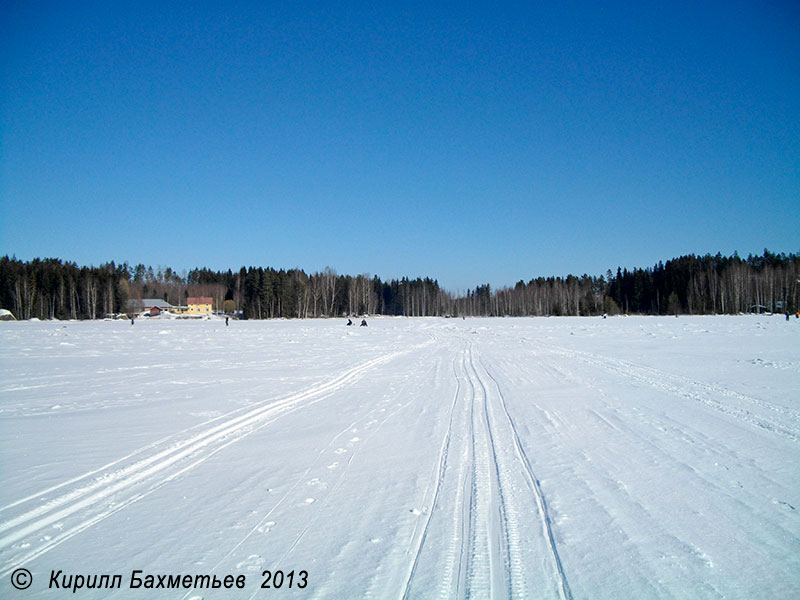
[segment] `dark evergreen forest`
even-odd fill
[[[541,277],[497,290],[482,284],[459,297],[441,288],[436,280],[423,278],[384,281],[373,275],[341,275],[330,269],[308,275],[303,270],[244,267],[237,271],[215,271],[199,267],[181,275],[170,269],[111,263],[88,267],[50,257],[25,262],[6,256],[0,259],[0,307],[11,311],[17,319],[98,319],[129,312],[132,300],[155,297],[180,306],[191,296],[212,296],[215,309],[250,319],[331,317],[350,315],[461,316],[517,316],[631,314],[733,314],[743,312],[794,312],[800,309],[800,254],[776,254],[765,250],[762,256],[685,255],[648,268],[609,270],[604,276]]]

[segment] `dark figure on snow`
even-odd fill
[[[229,318],[230,317],[226,316],[225,321],[226,327],[229,326]]]
[[[134,323],[134,317],[131,317],[131,324],[133,327]]]
[[[365,319],[362,319],[360,326],[362,327],[366,327],[367,325],[367,323]]]
[[[352,326],[353,324],[352,320],[348,318],[348,321],[346,325],[348,326]]]

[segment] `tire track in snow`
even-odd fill
[[[224,421],[182,440],[175,441],[162,450],[166,443],[157,442],[145,448],[154,453],[113,472],[107,472],[93,481],[27,510],[0,523],[0,553],[7,554],[9,549],[18,551],[4,558],[5,568],[0,577],[5,577],[17,568],[44,554],[65,541],[153,492],[181,474],[203,463],[225,447],[241,439],[256,429],[310,404],[320,401],[344,386],[352,383],[367,371],[404,353],[400,351],[381,356],[363,363],[328,381],[315,385],[304,391],[266,404]],[[33,536],[47,526],[61,525],[59,534],[34,547]],[[29,505],[44,494],[66,485],[62,484],[3,507],[4,511],[14,507]],[[97,473],[96,470],[69,481],[75,482]],[[128,488],[150,484],[149,488],[136,492]],[[74,516],[83,511],[89,515]],[[76,521],[65,525],[64,520]],[[123,491],[129,495],[119,496]],[[138,455],[139,451],[127,455]]]

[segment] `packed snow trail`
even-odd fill
[[[499,406],[505,419],[500,421],[509,428],[506,441],[510,438],[530,490],[535,500],[542,527],[542,535],[546,538],[549,551],[552,557],[554,572],[551,579],[558,583],[558,591],[561,598],[568,599],[572,598],[555,541],[544,495],[520,440],[516,427],[506,405],[505,398],[496,379],[481,364],[482,368],[491,381],[499,399]],[[520,540],[518,532],[513,537],[515,544],[515,552],[511,559],[512,567],[516,576],[512,581],[519,581],[526,567],[518,548]],[[524,589],[516,590],[511,586],[512,597],[523,597],[527,595]],[[514,522],[514,533],[519,529],[518,523]]]
[[[350,329],[335,321],[233,322],[228,329],[213,322],[142,321],[135,329],[116,323],[13,323],[0,325],[0,443],[3,483],[0,489],[0,597],[60,598],[65,591],[46,587],[51,570],[77,574],[123,573],[246,575],[246,590],[172,589],[173,597],[188,600],[292,598],[443,599],[724,598],[793,598],[800,586],[795,560],[800,550],[800,404],[800,347],[794,322],[762,317],[673,319],[371,319],[369,328]],[[261,590],[262,572],[308,572],[308,587]],[[24,594],[12,588],[9,575],[17,568],[29,569],[35,582]],[[129,598],[131,589],[80,590],[85,598]],[[138,598],[162,598],[164,590],[137,590]]]
[[[466,342],[453,363],[457,387],[436,471],[433,498],[402,598],[422,597],[436,589],[439,597],[496,598],[526,598],[536,589],[536,594],[549,593],[558,598],[572,598],[558,555],[543,495],[522,447],[498,385],[476,355],[474,344]],[[428,533],[437,528],[445,529],[450,542],[443,547],[440,534],[427,544]],[[530,526],[530,517],[537,514],[541,529]],[[438,574],[439,578],[423,575],[422,571]],[[459,438],[458,432],[467,433]]]

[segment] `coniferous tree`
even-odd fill
[[[236,273],[197,268],[182,276],[169,267],[148,267],[110,262],[96,267],[83,267],[56,259],[36,259],[26,262],[7,256],[0,258],[0,302],[18,318],[63,319],[100,318],[126,310],[129,301],[153,296],[184,306],[188,296],[211,296],[217,309],[233,307],[247,318],[340,316],[361,313],[414,316],[469,315],[501,316],[592,315],[607,313],[673,314],[680,311],[695,314],[726,314],[751,311],[796,311],[800,306],[800,254],[778,254],[766,250],[759,256],[688,255],[661,262],[650,268],[618,269],[601,277],[581,276],[537,278],[497,290],[484,283],[458,297],[442,289],[431,277],[383,281],[376,275],[338,275],[331,267],[310,276],[298,268],[287,271],[260,267],[243,267]]]

